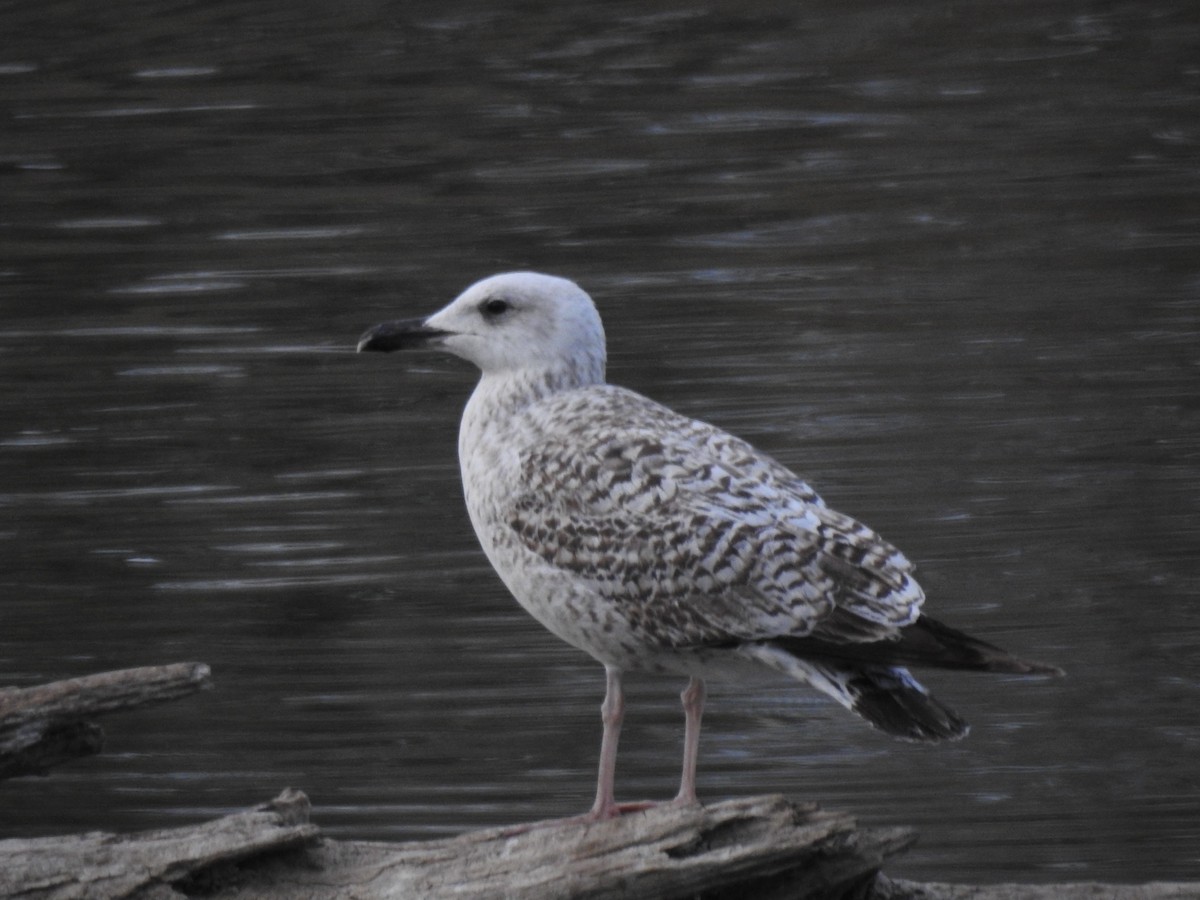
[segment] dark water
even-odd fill
[[[177,704],[109,719],[106,755],[0,787],[0,832],[10,836],[184,823],[254,804],[293,784],[312,796],[316,821],[334,836],[397,840],[579,811],[591,801],[602,671],[523,616],[485,564],[463,512],[454,453],[457,419],[474,375],[455,360],[356,356],[347,350],[370,322],[436,309],[477,276],[528,266],[573,277],[595,295],[608,324],[613,379],[742,434],[809,477],[834,506],[872,523],[917,561],[935,613],[1071,675],[1057,682],[933,675],[928,682],[975,725],[968,741],[937,749],[890,742],[834,706],[789,685],[714,686],[700,763],[703,797],[777,791],[854,811],[865,823],[917,825],[923,842],[890,869],[897,875],[943,880],[1200,878],[1200,15],[1194,2],[926,3],[698,4],[273,3],[5,4],[0,22],[0,683],[23,685],[113,668],[197,659],[213,665],[217,689]],[[674,682],[635,679],[617,778],[624,798],[673,794],[682,732]]]

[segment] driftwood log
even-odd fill
[[[101,752],[104,732],[92,719],[106,714],[180,698],[210,685],[210,667],[201,663],[180,663],[164,666],[136,668],[91,675],[33,687],[0,689],[0,779],[44,773],[51,767],[72,759]]]
[[[450,839],[402,844],[323,842],[305,853],[307,865],[297,867],[291,860],[276,860],[229,896],[282,900],[286,898],[390,897],[537,900],[572,898],[637,900],[641,898],[720,898],[751,897],[763,900],[808,900],[863,897],[884,859],[911,844],[915,836],[907,829],[859,831],[850,815],[823,811],[811,804],[793,804],[778,795],[731,800],[705,807],[660,806],[602,823],[536,826],[515,835],[510,827],[475,831]],[[316,878],[309,865],[321,870]]]
[[[708,807],[679,808],[664,806],[591,825],[542,825],[514,834],[512,827],[475,831],[452,839],[398,844],[317,841],[317,827],[308,824],[309,804],[303,793],[288,790],[268,805],[201,825],[122,836],[100,833],[65,837],[0,841],[0,896],[60,900],[132,897],[159,900],[203,893],[208,897],[319,900],[342,898],[573,898],[755,897],[765,899],[865,898],[882,860],[914,841],[910,830],[858,831],[851,817],[773,796],[731,800]]]
[[[915,842],[910,829],[860,830],[850,816],[772,796],[735,799],[703,807],[661,806],[591,825],[547,823],[470,832],[451,839],[397,844],[327,841],[309,821],[309,801],[300,791],[288,790],[267,805],[198,825],[122,835],[99,832],[61,837],[0,840],[0,897],[27,900],[177,900],[197,896],[226,900],[380,900],[391,898],[547,900],[553,898],[824,900],[1200,900],[1200,883],[1125,885],[1078,884],[970,886],[893,881],[878,873],[884,860]],[[53,764],[100,750],[102,734],[92,717],[184,696],[209,685],[209,668],[197,662],[100,674],[33,688],[0,690],[0,778],[42,772]]]
[[[593,825],[545,825],[514,834],[512,828],[487,829],[444,840],[396,844],[326,841],[308,821],[309,803],[304,794],[289,789],[269,804],[200,825],[120,836],[98,833],[64,837],[0,841],[0,897],[27,900],[177,900],[197,896],[220,900],[380,900],[387,898],[503,898],[507,900],[558,898],[818,900],[1197,900],[1200,884],[1103,885],[1099,884],[974,886],[893,881],[875,873],[885,858],[911,844],[914,835],[907,829],[859,831],[850,817],[772,796],[732,800],[701,808],[660,807]]]
[[[0,897],[45,900],[108,900],[112,898],[185,898],[170,885],[191,883],[213,869],[267,852],[299,846],[315,837],[319,829],[308,823],[308,799],[299,791],[286,791],[273,801],[250,811],[232,815],[196,826],[119,835],[97,832],[62,837],[0,840]]]

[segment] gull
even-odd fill
[[[677,804],[697,803],[696,770],[706,679],[736,679],[770,669],[826,694],[886,733],[908,741],[937,742],[962,738],[969,726],[910,675],[909,666],[1024,674],[1062,674],[1053,666],[1019,659],[922,614],[924,596],[907,557],[867,526],[830,508],[804,480],[768,455],[715,426],[686,417],[628,389],[606,383],[606,344],[601,319],[590,296],[570,280],[531,271],[491,276],[470,286],[444,309],[425,318],[385,322],[365,331],[358,351],[441,350],[476,364],[482,375],[463,411],[457,448],[468,514],[485,555],[517,602],[553,634],[604,664],[606,675],[602,739],[595,802],[580,819],[602,820],[643,805],[619,805],[614,798],[615,764],[624,708],[622,673],[633,670],[672,673],[689,678],[681,697],[685,719],[684,754]]]

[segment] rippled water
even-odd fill
[[[578,811],[590,801],[599,736],[600,667],[543,632],[512,603],[478,551],[462,506],[454,453],[457,419],[474,374],[451,359],[357,357],[349,349],[368,323],[436,309],[477,276],[527,266],[572,276],[595,295],[608,325],[612,379],[741,434],[811,478],[832,505],[872,523],[916,560],[936,615],[1071,673],[1061,682],[934,675],[927,680],[975,725],[968,741],[939,749],[896,744],[792,685],[714,686],[701,754],[700,793],[710,798],[777,790],[855,812],[865,823],[917,825],[923,841],[890,871],[940,880],[1193,878],[1200,874],[1200,392],[1199,16],[1190,3],[949,5],[942,3],[700,6],[572,3],[500,12],[485,4],[149,4],[133,22],[116,7],[65,2],[0,10],[0,197],[0,682],[21,685],[119,667],[198,659],[214,667],[215,691],[109,721],[105,755],[0,787],[0,829],[10,836],[191,822],[301,786],[315,802],[314,819],[334,836],[401,840]],[[622,797],[672,795],[683,728],[673,682],[635,678],[618,774]]]

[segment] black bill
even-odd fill
[[[409,319],[382,323],[369,328],[358,341],[357,348],[359,352],[370,351],[390,352],[405,349],[415,349],[432,345],[439,339],[446,336],[448,332],[426,327],[424,319]]]

